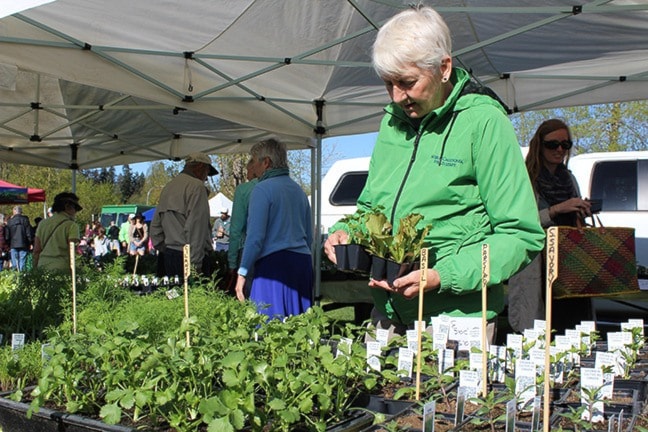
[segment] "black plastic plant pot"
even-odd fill
[[[372,279],[377,280],[382,280],[386,278],[386,270],[387,260],[384,258],[372,255],[371,258],[371,266],[370,275]]]
[[[420,268],[420,262],[408,263],[397,263],[391,260],[387,260],[386,267],[386,279],[391,286],[395,280],[407,274]]]
[[[7,432],[19,432],[23,431],[38,432],[57,432],[61,431],[72,432],[94,432],[98,431],[113,432],[136,432],[135,428],[117,425],[108,425],[100,421],[66,413],[43,408],[32,414],[31,418],[27,418],[26,412],[29,408],[29,404],[17,402],[4,398],[0,398],[0,431]]]
[[[339,244],[334,246],[336,257],[336,265],[338,270],[345,271],[349,269],[348,262],[348,258],[347,251],[348,253],[347,245],[343,244]]]
[[[348,244],[347,247],[347,262],[349,270],[363,273],[367,274],[370,272],[371,264],[371,257],[361,245],[355,244]]]

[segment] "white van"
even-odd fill
[[[648,266],[648,151],[633,151],[631,152],[609,152],[582,154],[572,157],[569,162],[569,168],[577,179],[582,196],[594,200],[600,200],[601,204],[600,220],[604,226],[631,227],[635,229],[637,262],[643,266]]]
[[[634,152],[608,152],[583,154],[572,157],[569,162],[569,167],[578,181],[582,196],[595,200],[601,200],[602,210],[599,215],[603,225],[631,227],[635,228],[637,258],[640,265],[648,267],[648,150]],[[354,213],[357,198],[366,182],[370,157],[337,160],[327,172],[322,181],[322,233],[326,234],[329,227],[346,215]],[[521,147],[521,152],[524,157],[529,147]]]
[[[338,160],[332,165],[323,178],[321,183],[322,197],[321,218],[322,234],[327,234],[330,227],[346,215],[353,214],[356,210],[356,205],[357,199],[363,188],[366,182],[369,165],[370,157],[357,158]]]

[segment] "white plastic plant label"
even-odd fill
[[[398,361],[398,370],[400,371],[400,375],[408,378],[412,378],[413,358],[414,352],[408,348],[401,347],[399,348]]]
[[[592,422],[600,422],[604,420],[604,403],[600,393],[604,381],[603,376],[603,371],[595,368],[581,368],[581,404],[586,407],[581,417],[586,420],[591,419]]]
[[[438,370],[439,374],[444,374],[449,376],[453,376],[454,374],[452,370],[454,368],[455,364],[454,350],[450,349],[444,349],[439,351],[438,356]]]
[[[406,333],[407,345],[410,350],[412,350],[415,355],[418,355],[418,330],[414,329],[414,330],[411,329],[406,331]]]
[[[337,346],[336,358],[340,356],[344,356],[348,358],[351,352],[352,340],[349,338],[341,338]]]
[[[388,345],[389,335],[389,331],[386,329],[376,329],[376,341],[377,341],[381,344],[381,348]]]
[[[423,427],[422,432],[434,432],[435,426],[436,402],[433,400],[424,404],[423,409]]]
[[[381,366],[380,359],[382,352],[381,347],[381,343],[377,341],[372,341],[366,343],[367,349],[367,364],[368,368],[378,371],[381,371]]]
[[[477,371],[471,370],[460,370],[459,377],[459,388],[463,388],[467,399],[474,398],[478,396],[480,388],[480,375]]]
[[[15,351],[23,348],[25,343],[25,334],[19,333],[13,333],[12,336],[12,344],[11,342],[12,351]]]
[[[532,360],[522,359],[518,359],[515,366],[515,392],[518,396],[518,407],[521,408],[528,405],[528,404],[536,395],[536,387],[535,383],[536,371],[536,366]]]
[[[506,347],[502,346],[495,345],[491,345],[489,355],[490,353],[489,362],[489,370],[490,378],[493,382],[504,383],[505,378],[506,366]]]

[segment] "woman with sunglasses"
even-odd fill
[[[591,202],[581,197],[577,181],[567,167],[570,151],[573,145],[570,130],[566,123],[558,119],[551,119],[545,121],[540,125],[531,139],[526,160],[526,164],[537,201],[541,225],[545,228],[552,226],[576,226],[578,218],[583,223],[585,217],[591,216]],[[540,254],[525,268],[509,280],[508,307],[508,315],[509,323],[514,330],[521,332],[525,329],[532,328],[534,319],[544,319],[544,276],[542,254]],[[585,299],[568,299],[553,302],[552,328],[559,332],[591,317],[591,307]],[[576,313],[583,309],[583,314]]]

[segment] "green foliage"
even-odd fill
[[[513,395],[506,391],[503,392],[491,391],[481,397],[470,398],[470,401],[478,405],[478,407],[470,421],[472,424],[479,425],[488,425],[491,431],[495,432],[496,422],[506,419],[506,411],[498,410],[497,408],[502,406],[512,399]],[[502,414],[497,415],[498,411]]]
[[[358,238],[357,242],[363,245],[372,255],[393,260],[398,263],[412,263],[419,257],[421,248],[426,247],[425,238],[432,226],[428,224],[422,228],[416,228],[423,219],[423,215],[416,213],[412,213],[400,219],[397,230],[393,234],[393,227],[384,213],[382,207],[376,207],[365,213],[360,213],[347,220],[351,223],[360,223],[364,220],[366,231],[356,230]]]
[[[389,247],[389,251],[392,259],[398,263],[410,263],[415,261],[419,257],[421,249],[426,246],[425,239],[432,226],[429,224],[422,228],[417,230],[417,225],[423,218],[422,214],[412,213],[400,219],[398,228]]]
[[[343,335],[331,335],[330,329],[335,328],[321,309],[316,307],[305,314],[289,318],[284,323],[277,320],[266,322],[266,316],[258,314],[253,303],[243,303],[214,289],[208,281],[194,281],[190,287],[189,300],[190,317],[185,319],[183,297],[168,300],[163,292],[138,297],[120,286],[124,267],[118,262],[101,272],[82,271],[80,276],[87,281],[78,295],[77,334],[72,332],[69,315],[63,324],[48,331],[51,357],[44,367],[33,393],[32,410],[37,410],[47,403],[62,407],[68,412],[99,416],[110,425],[125,420],[136,423],[146,420],[147,425],[168,427],[180,431],[196,430],[200,426],[212,431],[245,429],[287,431],[297,428],[323,431],[327,425],[342,418],[351,406],[357,392],[376,387],[376,375],[366,372],[366,351],[358,343],[338,356],[333,349]],[[37,371],[24,378],[12,376],[5,379],[9,386],[15,386],[18,378],[34,382]],[[349,326],[341,330],[347,337],[359,329]]]
[[[0,308],[3,312],[0,316],[0,334],[3,334],[5,342],[11,339],[11,333],[25,333],[27,340],[37,340],[43,338],[45,330],[49,327],[61,324],[64,320],[66,311],[71,300],[71,280],[69,276],[58,273],[50,273],[41,271],[37,269],[29,272],[0,272]],[[81,290],[84,284],[79,284]]]
[[[21,349],[13,351],[10,345],[0,346],[0,392],[14,390],[18,392],[17,396],[19,399],[22,395],[22,390],[28,385],[35,383],[42,371],[41,350],[41,343],[28,343]]]

